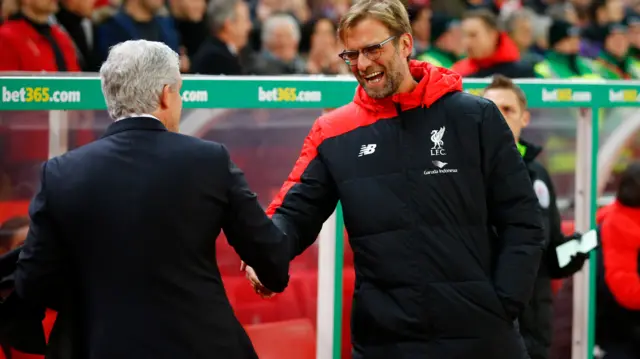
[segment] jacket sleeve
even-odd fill
[[[225,147],[221,145],[228,170],[228,188],[227,192],[228,206],[222,227],[229,243],[239,255],[241,259],[255,270],[263,285],[271,291],[280,293],[287,287],[289,278],[289,243],[284,235],[267,216],[257,200],[257,196],[249,187],[242,171],[231,160],[228,152]]]
[[[335,209],[338,201],[338,193],[335,183],[324,162],[318,153],[318,148],[323,140],[321,128],[317,120],[304,142],[301,153],[286,181],[282,187],[276,199],[272,202],[267,211],[274,221],[287,235],[291,245],[291,259],[300,254],[307,248],[313,244],[321,229],[323,224]]]
[[[51,309],[58,310],[62,307],[64,299],[61,293],[66,292],[67,257],[63,243],[53,217],[53,210],[48,199],[46,177],[48,166],[52,166],[51,160],[42,166],[40,188],[37,194],[30,203],[29,214],[31,221],[27,237],[20,254],[15,275],[15,289],[19,296],[28,301]]]
[[[533,189],[528,171],[516,147],[512,133],[494,103],[488,103],[484,108],[481,127],[483,170],[485,178],[489,224],[497,231],[499,251],[493,275],[495,289],[507,313],[514,319],[518,317],[530,298],[538,272],[544,244],[544,233],[538,201]]]
[[[624,218],[617,218],[613,217],[606,220],[602,225],[602,245],[605,274],[605,282],[618,303],[622,306],[630,310],[640,310],[640,274],[638,266],[640,259],[640,249],[638,243],[638,234],[633,232],[634,224]]]

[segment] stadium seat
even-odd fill
[[[313,325],[307,318],[294,320],[264,324],[250,325],[244,327],[254,346],[259,358],[264,359],[314,359],[316,355],[316,337]]]
[[[11,349],[11,359],[44,359],[44,356],[42,355],[29,354],[20,352],[14,349]]]
[[[240,271],[240,265],[241,261],[240,258],[233,248],[228,243],[224,233],[221,233],[216,241],[216,258],[217,262],[221,275],[244,276]]]
[[[342,341],[341,345],[342,359],[347,359],[351,358],[350,318],[355,284],[355,273],[354,268],[349,266],[344,268],[343,273],[343,292],[342,299],[343,303],[342,322]],[[298,296],[302,302],[302,307],[306,317],[313,322],[315,326],[317,315],[317,291],[318,282],[317,271],[305,271],[296,273],[298,284],[295,288],[298,292]]]
[[[1,223],[12,217],[17,216],[24,216],[28,215],[28,209],[30,201],[28,199],[23,201],[4,201],[0,202],[0,223]]]
[[[288,289],[283,293],[279,294],[273,298],[265,299],[258,296],[248,281],[243,277],[236,277],[234,278],[225,278],[225,285],[231,303],[237,317],[241,324],[245,325],[267,323],[293,319],[302,318],[304,313],[300,307],[300,302],[297,296],[298,291],[294,289],[297,285],[295,280],[291,280]]]

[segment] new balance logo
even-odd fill
[[[437,167],[440,168],[444,168],[447,164],[447,163],[439,161],[440,160],[436,160],[431,162]]]
[[[362,145],[358,157],[361,157],[365,155],[369,155],[374,153],[377,145],[375,144],[369,144],[367,145]]]

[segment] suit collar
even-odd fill
[[[167,131],[167,128],[158,120],[154,118],[150,117],[132,117],[116,121],[108,127],[102,138],[110,136],[124,131],[135,130],[162,131]]]

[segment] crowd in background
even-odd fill
[[[241,75],[347,74],[349,69],[336,55],[343,49],[335,35],[337,21],[350,5],[351,0],[3,0],[0,30],[0,71],[97,71],[111,46],[126,40],[139,38],[164,42],[181,55],[183,73]],[[415,40],[414,57],[453,69],[467,77],[483,77],[497,73],[512,77],[640,79],[640,0],[410,0],[407,4]]]

